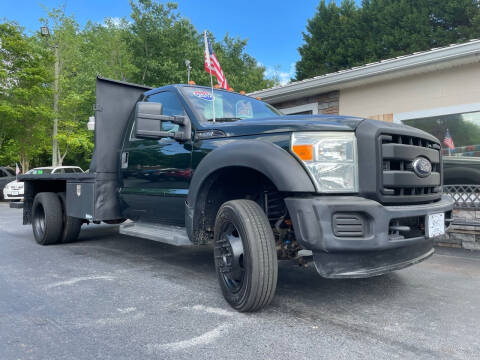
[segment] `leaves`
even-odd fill
[[[464,41],[480,37],[480,6],[478,0],[363,0],[361,7],[356,7],[354,0],[343,0],[339,7],[334,1],[327,3],[321,0],[315,14],[308,22],[304,34],[304,43],[299,49],[301,58],[296,65],[296,81],[372,62]]]
[[[46,149],[45,136],[49,134],[48,125],[52,117],[52,113],[49,101],[52,93],[48,84],[52,81],[45,63],[51,58],[42,49],[37,47],[34,40],[23,35],[22,30],[18,25],[11,23],[2,23],[0,27],[0,36],[2,43],[0,54],[1,73],[0,82],[0,158],[4,164],[19,162],[26,164],[33,158]]]
[[[66,15],[63,8],[50,10],[41,22],[49,27],[51,36],[47,40],[38,34],[28,37],[18,25],[6,23],[0,25],[0,36],[3,44],[0,50],[0,130],[0,161],[1,165],[12,164],[21,159],[33,166],[47,165],[51,160],[53,118],[58,118],[58,132],[59,156],[65,164],[78,165],[87,169],[93,150],[93,133],[87,130],[88,117],[92,115],[95,102],[95,78],[99,74],[104,77],[144,84],[155,87],[173,83],[187,83],[186,58],[192,62],[191,79],[202,85],[210,85],[210,78],[204,69],[204,52],[203,34],[198,32],[191,23],[180,15],[174,2],[163,4],[153,0],[130,1],[132,11],[130,19],[106,19],[102,24],[89,22],[82,29],[73,16]],[[252,91],[273,85],[273,81],[264,78],[264,68],[257,65],[257,61],[245,52],[246,40],[230,38],[227,33],[221,42],[215,42],[213,34],[209,34],[214,48],[230,85],[237,90]],[[58,113],[53,113],[54,46],[58,46],[59,70]]]

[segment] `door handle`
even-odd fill
[[[124,169],[128,168],[128,161],[129,153],[127,152],[122,152],[121,161],[121,168]]]

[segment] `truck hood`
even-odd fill
[[[364,120],[363,118],[344,116],[322,115],[291,115],[275,117],[248,119],[202,124],[205,127],[201,130],[208,130],[206,131],[217,130],[222,132],[227,136],[238,136],[253,135],[269,133],[308,131],[354,131],[359,124]]]

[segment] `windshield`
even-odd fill
[[[241,119],[273,117],[283,115],[270,105],[258,100],[242,95],[219,90],[214,90],[215,117],[217,121],[232,121]],[[195,87],[183,87],[182,90],[189,103],[199,118],[201,122],[213,121],[212,93],[210,89]]]
[[[4,169],[12,176],[15,176],[15,171],[14,173],[13,169],[7,168]]]

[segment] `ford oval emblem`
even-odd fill
[[[427,158],[423,157],[417,157],[417,158],[413,160],[412,165],[413,170],[417,176],[422,177],[426,177],[430,175],[432,171],[432,165],[430,161]]]

